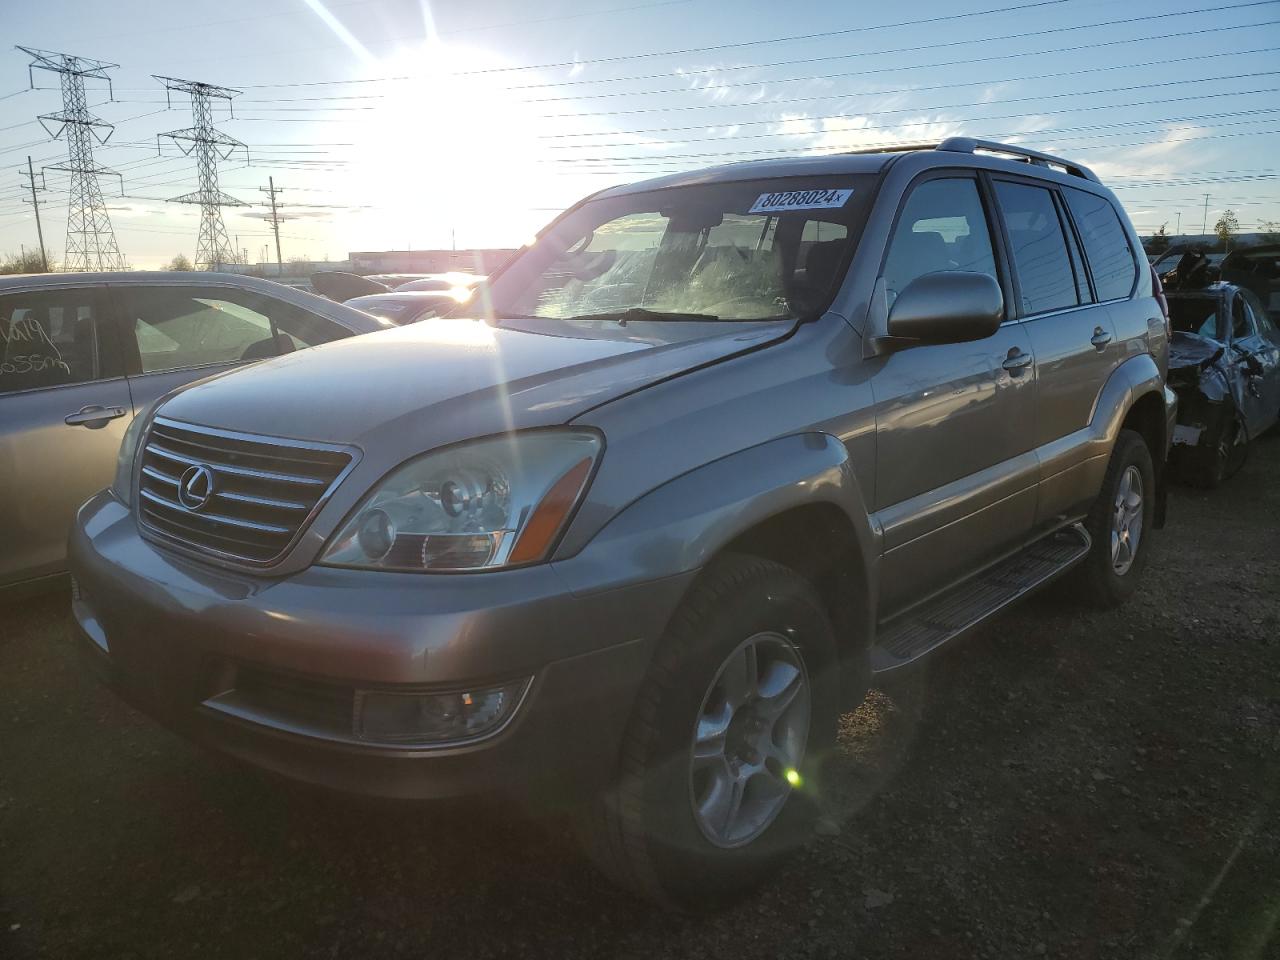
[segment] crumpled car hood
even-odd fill
[[[306,440],[361,444],[365,439],[386,438],[418,448],[525,427],[566,423],[587,409],[654,383],[786,337],[794,327],[790,322],[727,324],[645,324],[642,338],[634,326],[565,336],[496,326],[477,319],[432,319],[390,331],[351,338],[281,356],[192,385],[163,403],[164,416],[223,429]]]
[[[1173,332],[1169,348],[1169,367],[1171,371],[1194,367],[1202,367],[1210,365],[1226,350],[1223,344],[1211,338],[1198,334],[1182,332]]]

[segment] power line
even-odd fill
[[[856,133],[873,130],[892,130],[913,127],[966,123],[984,123],[994,120],[1025,120],[1026,114],[1006,114],[987,117],[943,118],[925,121],[888,124],[868,124],[860,126],[832,127],[814,131],[780,131],[752,134],[733,134],[734,140],[823,135],[838,133]],[[1257,90],[1221,92],[1145,101],[1145,106],[1259,94],[1276,93],[1280,88],[1266,88]],[[1094,105],[1035,112],[1040,117],[1114,109],[1129,105],[1125,104],[1098,104]],[[625,141],[618,143],[553,144],[548,149],[580,149],[604,146],[634,146]],[[874,111],[876,116],[894,113],[917,113],[944,108],[938,107],[917,107],[912,109]],[[680,138],[677,143],[724,141],[725,136],[697,137]],[[803,118],[806,123],[822,119],[855,119],[866,114],[853,114],[819,118],[815,117]],[[612,135],[632,134],[638,131],[611,131]],[[557,136],[543,135],[548,139],[561,139]],[[705,126],[683,129],[707,129]],[[739,123],[724,126],[740,126],[747,125]],[[782,120],[771,120],[776,124]]]

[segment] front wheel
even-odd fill
[[[815,807],[810,800],[821,758],[834,743],[838,706],[836,642],[823,606],[809,582],[791,570],[765,559],[729,555],[709,566],[678,610],[643,683],[623,745],[619,775],[583,826],[588,852],[612,879],[663,905],[688,911],[719,906],[774,874],[782,857],[805,840]]]
[[[1121,430],[1108,465],[1101,491],[1086,520],[1086,528],[1092,540],[1092,548],[1083,565],[1082,577],[1088,599],[1100,607],[1113,607],[1123,602],[1135,590],[1148,553],[1148,537],[1154,521],[1155,477],[1150,451],[1141,435],[1132,430]]]

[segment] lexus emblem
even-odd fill
[[[202,464],[189,466],[179,479],[177,496],[181,505],[190,511],[198,511],[205,507],[214,494],[214,474],[210,467]]]

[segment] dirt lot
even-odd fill
[[[1261,443],[1243,473],[1213,495],[1176,489],[1140,596],[1113,614],[1081,612],[1066,585],[1055,587],[937,661],[918,681],[874,697],[845,723],[838,780],[827,802],[833,824],[767,889],[726,914],[692,920],[659,914],[604,885],[577,853],[562,823],[531,824],[454,809],[372,806],[272,785],[189,746],[118,702],[79,668],[71,647],[63,597],[0,611],[0,956],[7,957],[714,957],[1089,957],[1280,958],[1280,440]]]

